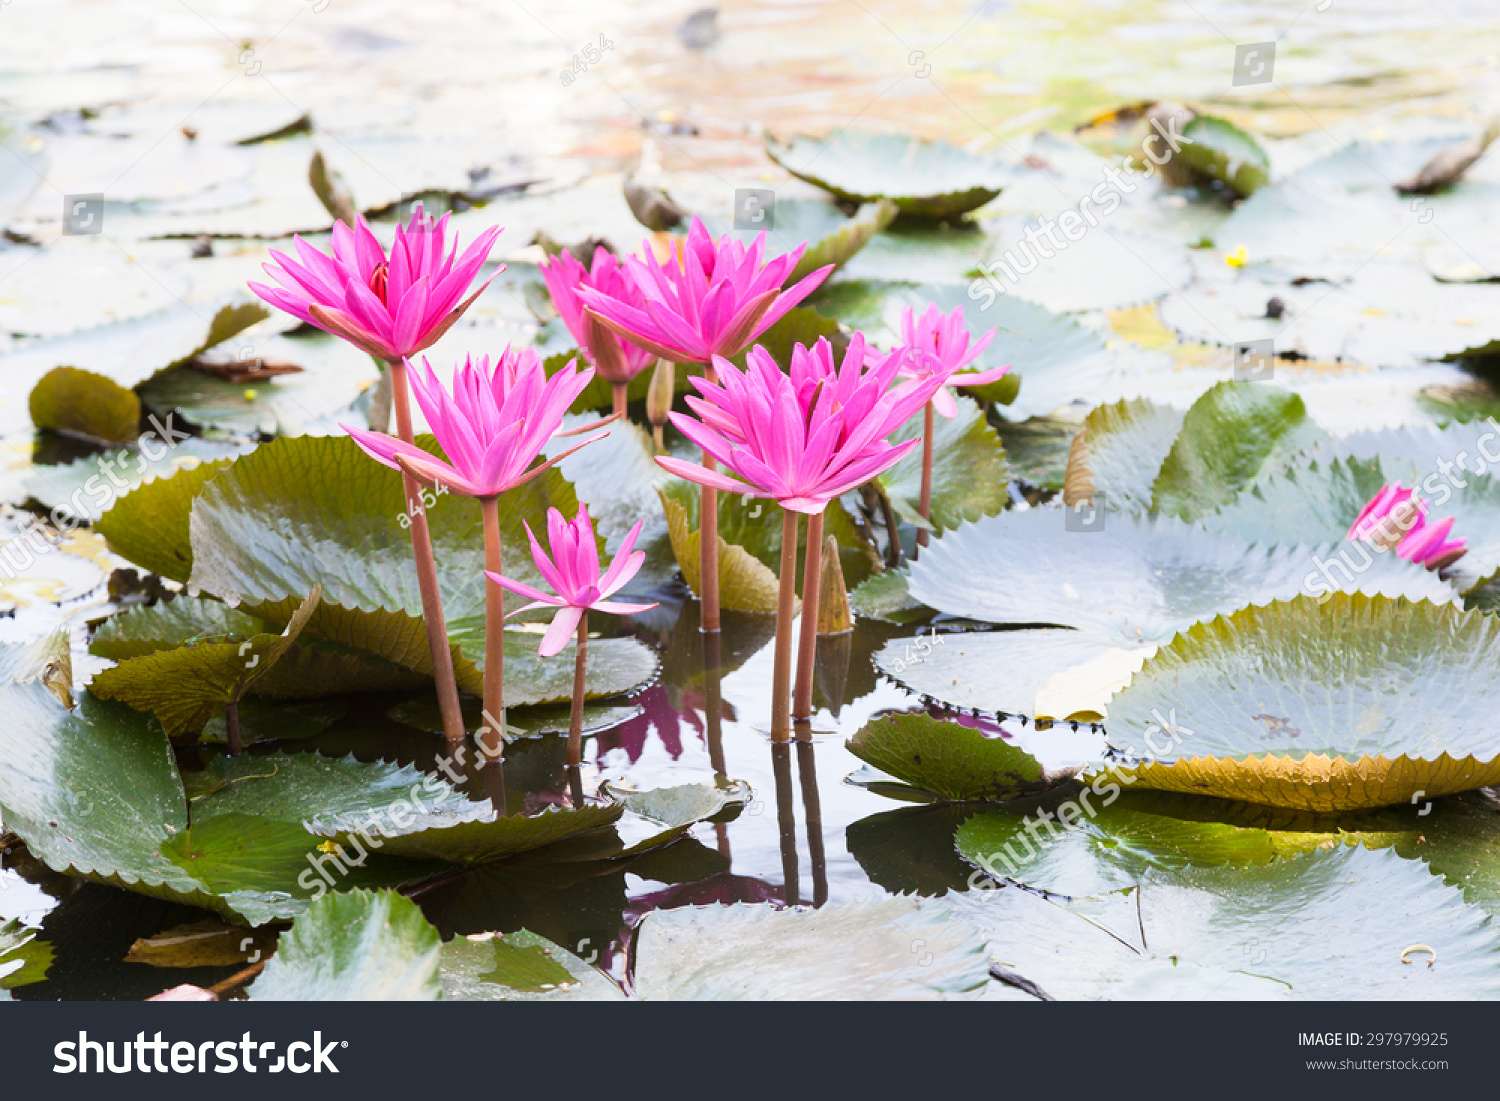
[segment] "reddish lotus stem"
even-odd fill
[[[411,539],[431,657],[433,674],[446,739],[451,744],[462,744],[465,734],[451,652],[449,646],[428,525],[421,501],[422,485],[403,471],[403,488],[410,520]],[[392,376],[392,394],[398,438],[407,443],[413,443],[408,389],[404,360],[390,360]]]
[[[792,731],[790,710],[791,696],[791,623],[794,612],[796,556],[798,529],[798,513],[784,507],[773,674],[772,742],[779,743],[789,742]]]
[[[585,690],[585,678],[588,635],[588,613],[585,609],[580,618],[577,635],[573,692],[571,704],[567,756],[567,766],[572,769],[577,769],[581,761],[581,744],[582,724]]]
[[[628,390],[628,384],[623,382],[614,382],[612,385],[613,413],[623,419],[627,412]]]
[[[797,720],[809,719],[812,714],[812,697],[821,565],[823,512],[808,516],[803,578],[802,609],[792,717]]]
[[[236,756],[242,753],[243,749],[239,718],[237,701],[231,701],[227,706],[225,711],[226,727],[227,751],[230,756]]]
[[[719,585],[718,552],[717,490],[703,486],[700,498],[700,629],[705,632],[717,632],[721,628]],[[709,383],[716,382],[716,373],[711,363],[704,366],[704,376]],[[716,462],[708,452],[703,453],[703,464],[707,470],[716,470]]]
[[[719,589],[717,503],[717,490],[706,486],[701,488],[700,505],[700,629],[705,632],[718,632],[721,626]],[[716,468],[715,460],[705,451],[702,464],[710,471]]]
[[[504,746],[503,645],[504,593],[502,586],[486,580],[486,623],[483,698],[484,719],[480,730],[488,732],[481,742],[486,756],[492,759],[503,758]],[[497,575],[502,573],[502,546],[497,495],[480,498],[483,520],[486,571]]]
[[[929,401],[924,408],[924,423],[921,483],[919,505],[919,513],[924,521],[930,519],[932,484],[934,413],[933,403]],[[920,527],[916,535],[916,544],[920,547],[928,546],[928,528]]]

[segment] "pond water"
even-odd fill
[[[1128,2],[728,2],[717,7],[716,39],[703,50],[685,44],[694,2],[492,4],[357,2],[256,4],[11,0],[0,15],[0,109],[11,121],[7,149],[48,157],[29,166],[0,163],[0,206],[8,223],[0,270],[0,477],[5,523],[19,530],[42,467],[61,468],[91,452],[32,433],[26,400],[33,384],[64,355],[114,363],[125,386],[167,387],[149,376],[168,363],[120,351],[141,335],[125,327],[82,339],[74,334],[183,307],[200,319],[292,232],[327,228],[304,175],[313,147],[325,149],[366,211],[421,197],[454,208],[464,234],[500,222],[509,270],[430,354],[437,363],[512,339],[563,351],[567,335],[538,318],[535,232],[568,242],[601,235],[627,247],[643,234],[620,195],[626,172],[663,184],[687,208],[728,221],[736,187],[769,186],[789,198],[820,195],[767,160],[762,137],[860,126],[932,137],[1018,161],[1038,154],[1036,130],[1064,133],[1121,104],[1168,98],[1200,104],[1264,137],[1276,175],[1357,138],[1425,134],[1500,110],[1500,24],[1492,1]],[[728,821],[700,823],[670,847],[627,866],[516,860],[427,883],[412,894],[444,936],[527,927],[624,978],[631,926],[649,910],[709,902],[832,903],[886,894],[964,891],[973,869],[954,852],[954,831],[973,808],[906,804],[852,780],[864,767],[844,743],[874,716],[929,703],[873,669],[872,654],[909,630],[862,619],[820,670],[818,713],[790,746],[770,743],[771,626],[768,617],[729,616],[720,675],[706,667],[696,604],[679,580],[650,590],[664,608],[629,629],[661,654],[661,678],[629,701],[641,714],[585,741],[585,785],[648,789],[729,777],[751,786],[750,802]],[[236,967],[160,970],[122,962],[132,942],[202,916],[190,908],[53,875],[8,854],[0,871],[0,917],[41,926],[56,955],[46,980],[14,991],[19,1000],[147,997],[176,982],[215,983]],[[361,355],[269,321],[236,338],[258,356],[296,358],[310,369],[301,380],[158,391],[154,408],[178,410],[226,448],[246,448],[256,431],[331,433],[375,375]],[[1432,423],[1449,407],[1500,408],[1488,383],[1451,362],[1385,367],[1318,356],[1284,367],[1316,419],[1331,431]],[[1142,396],[1184,408],[1224,374],[1227,354],[1161,322],[1156,285],[1070,310],[1120,358],[1090,401]],[[16,611],[0,622],[0,642],[31,642],[62,624],[72,632],[76,683],[110,664],[87,653],[89,627],[117,608],[104,579],[122,561],[85,530],[23,577],[0,587]],[[324,732],[277,748],[431,766],[442,740],[390,714],[429,701],[421,692],[360,697]],[[1059,487],[1069,438],[1088,406],[1081,401],[1022,421],[992,416],[1012,456],[1012,499],[1040,503]],[[895,228],[879,237],[839,280],[899,280],[960,282],[970,268],[963,234]],[[1169,196],[1130,215],[1132,229],[1168,242],[1173,263],[1224,266],[1187,248],[1229,216],[1217,198]],[[1096,726],[956,715],[1021,744],[1050,769],[1088,761],[1103,745]],[[507,807],[567,803],[560,737],[517,741],[506,764]],[[1236,44],[1277,40],[1277,82],[1239,89],[1229,79]],[[1059,203],[1036,179],[1007,190],[986,213],[986,232]],[[103,193],[102,237],[65,236],[59,211],[63,194]],[[573,55],[603,41],[602,61],[578,72]],[[479,799],[494,794],[473,774],[464,789]],[[198,237],[211,238],[212,257],[190,258]],[[181,750],[180,767],[191,773],[201,751]]]

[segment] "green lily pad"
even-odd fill
[[[1326,582],[1317,565],[1337,555],[1338,545],[1256,547],[1234,536],[1208,533],[1170,517],[1144,518],[1105,512],[1103,531],[1067,531],[1062,513],[1051,508],[1009,512],[963,526],[935,541],[910,568],[910,596],[939,611],[1000,624],[1065,626],[1087,630],[1121,647],[1163,643],[1195,622],[1242,607],[1309,593],[1352,590],[1453,604],[1457,593],[1432,573],[1394,556],[1379,556],[1368,570],[1349,578],[1336,573]]]
[[[454,816],[451,822],[409,831],[380,822],[363,831],[365,835],[382,841],[381,851],[391,855],[473,865],[505,858],[609,827],[617,821],[624,811],[623,805],[589,806],[578,808],[551,808],[533,816],[517,815],[472,819],[467,812]],[[313,823],[314,832],[332,836],[345,832],[335,823]]]
[[[119,665],[95,675],[90,690],[103,699],[119,699],[135,709],[155,713],[169,737],[176,739],[195,738],[212,716],[239,702],[254,682],[270,670],[290,650],[318,607],[322,594],[315,587],[280,633],[260,631],[238,641],[204,642],[155,651],[123,660]]]
[[[141,411],[140,400],[133,391],[120,386],[107,377],[71,367],[59,367],[48,373],[31,391],[29,405],[32,420],[38,429],[47,429],[106,443],[129,442],[138,436]]]
[[[1220,382],[1198,399],[1184,417],[1181,429],[1159,471],[1153,487],[1153,500],[1158,511],[1191,520],[1229,501],[1237,491],[1285,467],[1292,457],[1324,439],[1324,433],[1309,417],[1299,395],[1249,382]]]
[[[1191,120],[1182,130],[1184,141],[1177,155],[1196,171],[1209,179],[1222,183],[1240,196],[1249,196],[1270,181],[1269,161],[1264,151],[1252,137],[1228,121],[1214,116],[1200,115]]]
[[[791,174],[827,190],[843,201],[868,202],[883,198],[892,200],[902,214],[933,218],[952,217],[980,207],[998,195],[1008,175],[1002,163],[946,143],[844,128],[825,140],[799,136],[784,143],[768,135],[765,143],[768,155]]]
[[[957,396],[958,413],[952,419],[934,415],[931,522],[936,531],[954,528],[964,521],[998,513],[1009,504],[1009,473],[1004,449],[994,429],[987,422],[983,409],[969,398]],[[923,448],[918,446],[878,478],[893,503],[904,503],[912,521],[917,520],[921,485]],[[922,436],[924,419],[920,412],[891,434],[890,441],[895,445]]]
[[[967,923],[952,920],[945,906],[916,898],[894,897],[835,904],[812,910],[778,910],[765,904],[739,904],[652,911],[636,932],[634,981],[637,994],[645,1000],[699,1001],[840,1000],[960,1000],[976,997],[988,983],[988,965],[982,941]]]
[[[1416,791],[1432,797],[1500,782],[1500,742],[1493,730],[1489,680],[1471,674],[1500,649],[1500,623],[1482,613],[1376,596],[1332,594],[1322,602],[1305,596],[1241,610],[1191,627],[1157,653],[1110,704],[1109,742],[1124,754],[1109,773],[1151,787],[1324,812],[1409,802]]]
[[[1068,505],[1090,501],[1101,501],[1118,512],[1143,513],[1151,511],[1155,478],[1168,456],[1184,422],[1184,411],[1143,399],[1135,399],[1097,407],[1089,413],[1074,440],[1068,459],[1064,493]]]
[[[18,919],[0,925],[0,990],[8,990],[42,981],[45,977],[54,955],[51,945],[47,941],[38,939],[37,930],[22,925]]]
[[[695,824],[718,816],[731,806],[743,806],[750,801],[751,789],[743,781],[726,781],[711,783],[684,784],[624,794],[622,800],[627,812],[620,825],[620,831],[627,846],[619,856],[626,857],[660,847],[680,837]]]
[[[1261,867],[1154,871],[1143,876],[1139,886],[1108,896],[1058,901],[1014,887],[949,895],[949,904],[988,935],[990,954],[1003,970],[1045,996],[1064,999],[1401,999],[1494,997],[1500,990],[1500,935],[1483,914],[1418,861],[1404,860],[1390,852],[1340,847]],[[1418,942],[1433,946],[1439,955],[1435,966],[1403,960],[1402,948]]]
[[[989,737],[977,730],[920,713],[891,716],[874,720],[860,729],[846,746],[856,757],[920,790],[947,801],[1002,800],[1045,791],[1068,779],[1074,772],[1049,773],[1034,757],[1000,737]]]
[[[191,526],[195,554],[191,586],[241,604],[250,612],[273,623],[287,622],[305,578],[324,585],[324,600],[308,624],[308,635],[364,651],[422,674],[432,668],[408,532],[399,522],[404,515],[400,475],[366,457],[348,437],[297,437],[272,440],[219,475],[193,504]],[[482,688],[484,589],[482,527],[477,502],[454,495],[438,495],[427,514],[460,685],[478,693]],[[527,553],[522,519],[542,531],[548,506],[571,516],[578,508],[571,488],[554,469],[502,497],[501,516],[506,575],[541,584]],[[507,633],[506,700],[515,705],[557,701],[571,696],[572,652],[542,660],[524,637]],[[618,694],[641,686],[654,678],[657,662],[649,648],[632,639],[607,639],[590,648],[588,694],[592,697]]]
[[[208,482],[227,467],[232,460],[225,459],[201,463],[193,467],[179,467],[164,475],[146,480],[113,504],[95,525],[95,530],[106,538],[114,552],[145,569],[175,581],[186,583],[193,568],[189,523],[190,511],[194,500]]]
[[[997,427],[1013,477],[1026,484],[1048,490],[1062,490],[1065,484],[1072,441],[1080,427],[1075,419],[1067,416],[1036,416],[1024,421],[1002,421]]]
[[[455,937],[442,947],[441,976],[444,1000],[473,1001],[526,1001],[623,1000],[624,995],[618,988],[584,960],[547,939],[523,929],[509,934],[479,934]]]
[[[857,615],[903,626],[930,618],[933,610],[910,596],[909,588],[909,570],[902,568],[874,575],[857,587],[850,595],[851,606]]]
[[[414,903],[391,891],[374,892],[360,890],[326,895],[308,908],[281,937],[276,951],[265,970],[247,990],[252,1001],[377,1001],[436,1000],[442,995],[439,974],[441,938]]]

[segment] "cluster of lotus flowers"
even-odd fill
[[[826,266],[784,289],[807,245],[768,259],[764,232],[748,246],[729,235],[714,239],[699,219],[666,249],[619,258],[600,246],[589,268],[565,251],[541,265],[552,302],[590,366],[580,369],[575,358],[549,377],[535,349],[506,347],[497,358],[467,356],[446,387],[426,360],[412,360],[446,333],[489,284],[471,288],[501,231],[492,227],[462,253],[449,235],[447,214],[434,220],[418,207],[408,224],[398,226],[388,255],[363,219],[334,226],[329,256],[298,237],[293,256],[274,251],[265,269],[276,285],[249,284],[262,299],[357,346],[388,365],[397,435],[343,426],[370,457],[402,472],[411,509],[411,535],[445,731],[453,741],[464,737],[420,485],[478,499],[485,519],[487,592],[484,747],[493,757],[501,753],[504,590],[531,600],[521,611],[549,605],[559,609],[540,645],[542,655],[557,655],[576,632],[578,669],[569,763],[576,766],[588,610],[626,614],[655,607],[611,599],[637,574],[645,555],[634,549],[640,522],[603,573],[586,507],[572,521],[549,509],[546,549],[527,525],[533,558],[550,594],[503,575],[497,500],[573,452],[607,434],[607,429],[538,464],[568,410],[597,372],[615,387],[614,416],[572,431],[587,433],[625,415],[625,386],[648,366],[702,365],[686,403],[694,415],[670,412],[671,423],[704,452],[702,465],[658,455],[660,466],[703,487],[701,595],[704,629],[718,629],[716,490],[778,500],[791,533],[784,545],[773,736],[787,726],[789,639],[797,514],[809,515],[809,558],[818,547],[822,513],[829,501],[888,469],[920,442],[890,443],[888,436],[923,406],[932,411],[951,417],[957,411],[948,387],[993,382],[1009,368],[959,373],[987,346],[994,332],[972,342],[961,312],[907,311],[901,346],[880,352],[856,332],[840,362],[827,340],[795,348],[784,366],[757,345],[743,370],[729,362],[815,289],[832,269]],[[412,392],[446,459],[415,444],[409,407]],[[803,603],[814,606],[818,569],[807,570]],[[803,661],[811,684],[810,630],[804,627]]]

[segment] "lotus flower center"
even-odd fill
[[[382,305],[386,305],[387,284],[388,276],[388,264],[383,262],[376,265],[369,280],[369,288],[379,300]]]

